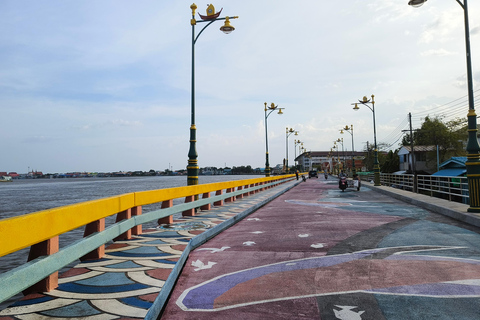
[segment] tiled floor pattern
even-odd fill
[[[87,320],[134,319],[143,319],[162,287],[190,239],[195,236],[264,200],[296,182],[290,182],[218,207],[213,207],[208,211],[202,211],[193,217],[184,217],[174,221],[173,225],[163,225],[153,229],[144,230],[143,234],[127,241],[119,241],[107,247],[104,259],[80,263],[60,276],[58,289],[47,293],[29,295],[0,312],[0,320],[12,319],[37,320],[66,318]]]

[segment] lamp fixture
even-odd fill
[[[419,7],[423,5],[427,0],[411,0],[408,2],[408,6],[409,5],[413,7]]]
[[[235,29],[230,23],[229,17],[227,15],[225,18],[225,22],[223,26],[219,28],[221,29],[220,30],[226,34],[228,34],[235,30]]]

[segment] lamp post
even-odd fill
[[[288,160],[288,138],[291,134],[298,135],[298,131],[296,131],[292,128],[288,128],[287,126],[286,131],[286,173],[290,172],[289,171]]]
[[[190,7],[192,11],[192,17],[191,21],[192,31],[192,61],[191,84],[191,110],[190,145],[188,154],[187,177],[187,185],[198,185],[198,179],[199,169],[197,159],[198,155],[196,149],[196,137],[195,114],[195,45],[198,38],[203,31],[214,22],[218,20],[225,20],[224,25],[219,29],[223,32],[227,34],[232,32],[235,28],[230,25],[230,18],[233,19],[239,18],[237,16],[233,17],[228,17],[218,18],[222,10],[217,13],[216,14],[214,6],[210,4],[207,8],[207,15],[205,16],[200,15],[201,20],[195,20],[195,14],[197,7],[194,3]],[[208,22],[196,36],[195,34],[195,24],[204,22]]]
[[[303,142],[301,142],[301,145],[299,147],[299,154],[303,154],[307,151],[306,150],[303,145]],[[305,167],[304,169],[305,160],[306,156],[303,157],[303,162],[301,166],[301,171],[304,171]]]
[[[265,126],[266,146],[266,155],[265,172],[265,176],[268,177],[270,176],[269,156],[268,147],[268,142],[267,125],[267,121],[268,117],[273,111],[278,110],[278,114],[283,114],[282,110],[286,108],[280,108],[273,103],[271,103],[271,105],[267,107],[267,103],[265,101],[265,109],[264,107],[265,115]]]
[[[339,145],[337,145],[337,141],[335,139],[334,144],[334,148],[336,149],[337,155],[337,172],[340,173],[343,169],[343,165],[340,159],[339,154],[340,154],[339,151]]]
[[[295,169],[297,169],[297,160],[296,162],[297,154],[297,143],[298,145],[302,143],[300,140],[294,140],[294,144],[295,158]]]
[[[307,151],[305,148],[304,150],[306,153],[306,158],[310,159],[309,160],[308,171],[311,171],[313,168],[312,158],[311,151],[307,152]]]
[[[355,176],[356,174],[355,162],[354,153],[354,140],[353,125],[350,126],[346,125],[345,128],[341,129],[340,132],[342,135],[344,132],[344,130],[350,134],[351,134],[352,138],[352,176]]]
[[[307,158],[306,149],[305,147],[304,149],[303,143],[302,141],[301,146],[299,146],[299,154],[304,154],[303,159],[302,157],[303,163],[299,166],[301,166],[301,171],[304,171],[305,169],[304,164],[305,166],[305,159]]]
[[[340,172],[340,161],[338,151],[339,153],[339,148],[336,143],[337,142],[334,142],[334,146],[331,149],[332,152],[335,152],[336,150],[337,156],[337,164],[333,167],[337,169],[335,171],[334,169],[334,174],[339,174]],[[335,159],[335,157],[333,154],[333,159]]]
[[[332,172],[333,170],[332,174],[335,175],[337,170],[336,171],[337,165],[337,163],[335,163],[335,150],[334,150],[336,146],[335,146],[333,147],[332,147],[330,151],[331,151],[332,155]]]
[[[343,140],[343,136],[342,138],[339,138],[335,141],[341,144],[342,148],[343,164],[342,166],[343,170],[346,163],[345,154],[345,153]]]
[[[362,100],[359,100],[359,103],[366,106],[367,107],[372,111],[373,115],[373,119],[374,139],[374,186],[379,186],[381,185],[380,180],[380,169],[378,159],[378,153],[377,146],[376,133],[375,112],[375,106],[374,96],[372,93],[371,98],[371,100],[364,96]],[[356,111],[360,109],[358,106],[358,103],[352,103],[355,105],[353,109]],[[369,105],[370,103],[372,106],[371,108]]]
[[[473,81],[472,70],[469,27],[468,10],[467,0],[463,0],[463,4],[460,0],[456,0],[464,11],[465,40],[466,50],[467,78],[467,82],[469,106],[469,110],[467,115],[468,121],[468,138],[466,150],[467,152],[467,159],[466,163],[467,171],[467,177],[469,189],[469,205],[468,212],[480,212],[480,197],[478,196],[480,183],[480,146],[477,139],[477,116],[475,112],[474,103]],[[419,7],[428,0],[411,0],[407,3],[414,7]]]

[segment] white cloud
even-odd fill
[[[440,49],[434,49],[421,52],[421,56],[438,56],[442,57],[445,56],[449,56],[457,54],[456,52],[447,51],[447,50],[442,48]]]
[[[246,165],[263,166],[265,161],[264,102],[273,102],[286,109],[282,116],[272,114],[268,120],[270,164],[282,163],[286,150],[285,127],[292,127],[300,132],[299,138],[308,150],[328,150],[340,136],[339,130],[347,124],[355,126],[355,149],[361,149],[366,141],[373,141],[372,113],[366,109],[354,113],[350,104],[365,95],[375,94],[378,141],[387,136],[409,113],[466,95],[463,20],[462,9],[453,1],[430,1],[419,9],[408,7],[407,1],[347,0],[341,3],[306,0],[299,3],[287,1],[220,1],[214,5],[226,14],[240,16],[231,22],[237,30],[227,36],[219,32],[220,22],[216,22],[202,33],[195,47],[197,148],[200,166]],[[4,121],[0,131],[5,147],[19,157],[4,160],[1,171],[19,171],[33,165],[41,171],[163,169],[170,163],[175,169],[186,168],[191,109],[191,1],[117,1],[47,2],[5,0],[0,5],[0,29],[9,31],[0,33],[0,102]],[[472,1],[470,11],[474,74],[478,80],[480,47],[477,39],[480,11],[480,5]],[[205,10],[206,4],[197,3],[198,11]],[[290,136],[290,151],[293,155],[293,140]],[[206,24],[197,23],[197,32]],[[351,150],[350,142],[344,148]]]

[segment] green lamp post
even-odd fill
[[[304,143],[299,140],[294,140],[294,144],[295,156],[295,170],[297,170],[297,145],[303,144]],[[300,150],[299,151],[299,156],[300,154]],[[300,147],[298,148],[300,149]]]
[[[192,31],[192,62],[191,85],[191,110],[190,145],[188,154],[187,177],[187,185],[197,185],[198,183],[199,168],[197,160],[198,155],[196,149],[196,137],[195,114],[195,45],[198,38],[204,30],[214,22],[220,20],[225,20],[224,25],[219,29],[223,32],[227,34],[232,32],[235,28],[230,23],[230,19],[234,19],[238,18],[237,16],[233,17],[228,17],[218,18],[222,10],[215,12],[214,6],[210,4],[207,8],[207,15],[205,16],[199,14],[201,20],[195,20],[195,14],[197,7],[194,2],[190,7],[192,11],[192,17],[191,21]],[[206,22],[207,23],[196,36],[195,34],[195,24]]]
[[[343,137],[341,138],[339,138],[335,141],[338,142],[340,145],[341,143],[342,149],[342,159],[343,157],[342,169],[345,169],[346,163],[345,155],[344,144]]]
[[[265,126],[266,146],[266,155],[265,172],[265,176],[268,177],[270,176],[269,156],[268,147],[268,142],[267,125],[267,121],[268,117],[273,111],[278,110],[278,114],[283,114],[282,110],[286,108],[280,108],[273,103],[271,103],[271,105],[267,107],[267,103],[266,102],[264,103],[265,107],[264,109],[265,113]]]
[[[373,119],[374,141],[374,186],[379,186],[381,185],[380,180],[380,168],[378,158],[378,154],[377,143],[376,134],[375,111],[375,105],[374,96],[372,93],[371,98],[371,100],[364,96],[362,100],[357,100],[360,102],[353,104],[355,105],[353,109],[356,111],[360,109],[357,104],[359,103],[366,106],[367,107],[372,111],[373,115]],[[371,104],[371,107],[368,105]]]
[[[354,151],[354,140],[353,125],[350,126],[346,125],[345,128],[341,129],[340,132],[342,135],[344,132],[344,131],[349,133],[352,137],[352,176],[355,176],[356,174],[355,162]]]
[[[466,48],[467,81],[469,108],[467,116],[468,120],[468,138],[466,150],[467,152],[467,160],[466,164],[467,170],[467,177],[469,189],[469,207],[466,211],[480,213],[480,146],[477,137],[477,116],[475,112],[472,69],[470,45],[470,41],[469,24],[467,0],[463,0],[463,4],[460,0],[456,0],[464,11],[465,42]],[[407,4],[415,7],[419,7],[424,4],[427,0],[410,0]]]
[[[286,131],[286,173],[290,172],[289,171],[288,158],[288,139],[291,134],[294,134],[296,136],[298,135],[298,131],[296,131],[292,128],[288,128],[287,126]]]

